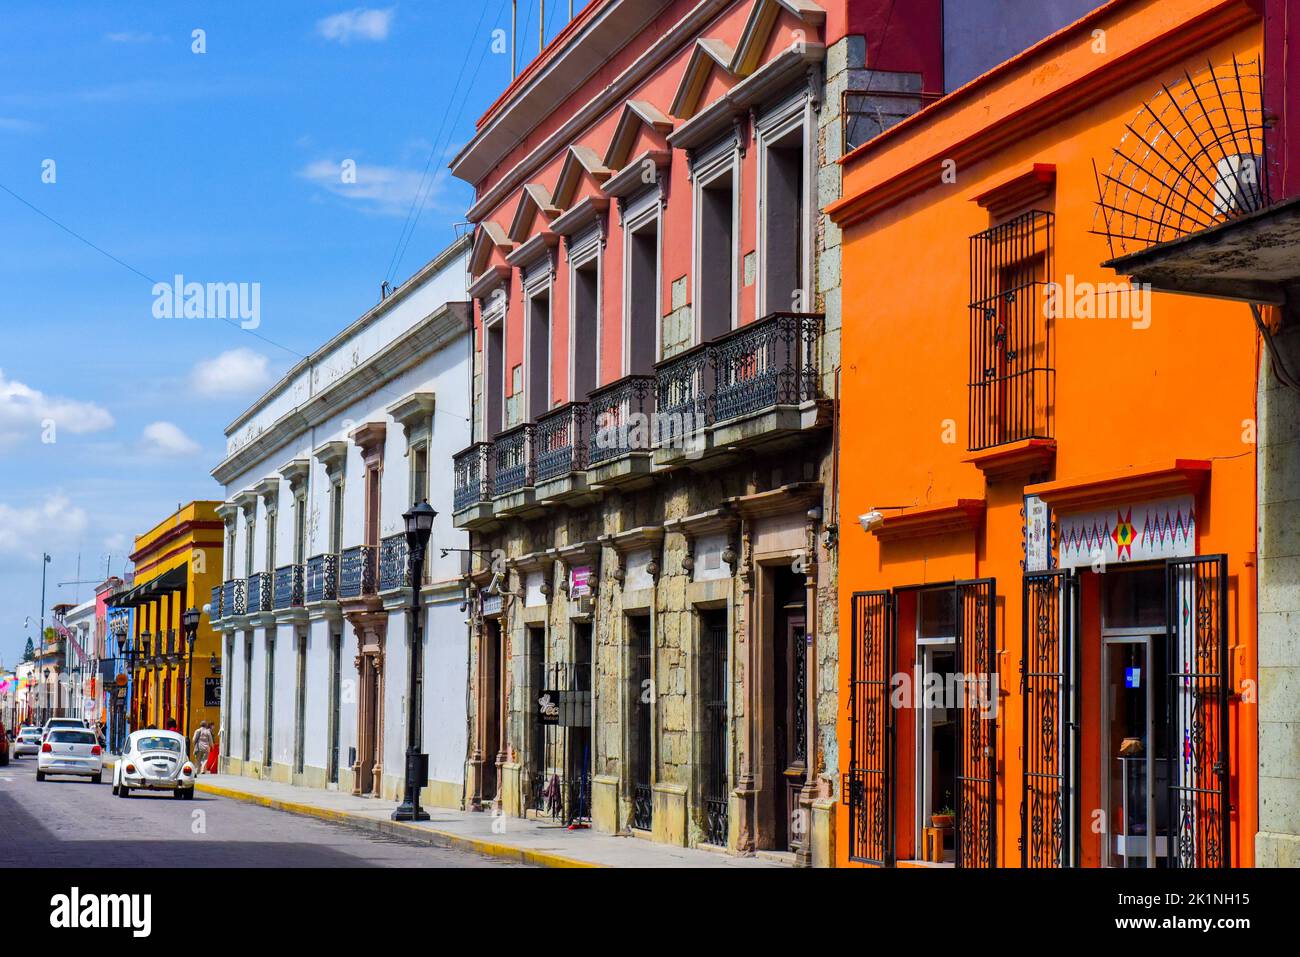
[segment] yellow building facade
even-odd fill
[[[215,510],[220,502],[197,501],[184,506],[135,540],[131,559],[136,570],[132,590],[114,601],[115,606],[133,608],[132,645],[135,651],[130,710],[132,731],[143,728],[172,728],[189,736],[205,718],[216,726],[219,718],[220,643],[206,616],[200,614],[192,649],[187,639],[183,619],[186,608],[202,609],[213,587],[220,584],[223,562],[223,524]]]

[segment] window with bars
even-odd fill
[[[1054,353],[1049,291],[1053,282],[1054,218],[1049,211],[1031,210],[973,236],[970,243],[970,304],[969,449],[975,451],[1029,439],[1053,437],[1055,392]]]

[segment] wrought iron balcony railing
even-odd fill
[[[304,598],[306,603],[337,600],[339,580],[339,556],[333,552],[310,557],[306,567],[306,579],[304,591]]]
[[[363,545],[350,548],[343,551],[340,557],[339,582],[339,598],[355,598],[376,593],[376,566],[377,550],[371,546]]]
[[[592,467],[633,451],[650,451],[652,443],[652,422],[654,413],[655,381],[654,375],[630,375],[592,393],[588,403],[590,445],[588,462]]]
[[[497,437],[493,448],[494,469],[493,494],[498,497],[534,485],[534,424],[524,423]]]
[[[409,587],[411,583],[409,564],[409,551],[404,532],[384,538],[380,544],[379,573],[379,587],[380,591]]]
[[[278,568],[275,573],[274,594],[274,608],[281,609],[301,606],[304,601],[304,566],[299,563]]]
[[[656,365],[656,408],[657,432],[668,427],[688,432],[710,424],[710,395],[713,389],[714,379],[710,348],[707,344],[701,344]]]
[[[777,313],[737,329],[711,344],[712,361],[717,374],[713,399],[713,421],[718,422],[750,414],[778,405],[794,405],[819,395],[819,351],[823,317],[817,314]]]
[[[223,596],[222,600],[223,616],[239,616],[245,614],[245,580],[239,579],[225,582],[223,586]]]
[[[588,423],[588,408],[586,402],[570,402],[538,418],[534,431],[536,482],[545,482],[586,469],[588,445],[587,429]]]
[[[273,581],[270,572],[262,572],[251,575],[247,580],[247,614],[253,614],[273,610]]]
[[[214,622],[219,621],[222,617],[222,609],[223,589],[221,585],[216,585],[211,588],[209,615],[210,622]]]
[[[453,505],[454,511],[459,512],[474,505],[490,501],[493,493],[490,468],[492,461],[493,442],[479,442],[456,454],[453,459],[454,479],[454,494]]]

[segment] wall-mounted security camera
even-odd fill
[[[870,532],[883,523],[884,517],[882,513],[877,510],[873,510],[859,516],[859,522],[865,532]]]

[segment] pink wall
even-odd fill
[[[789,48],[797,36],[831,45],[849,31],[868,31],[868,55],[881,68],[925,73],[926,89],[942,89],[941,0],[916,0],[898,4],[889,18],[890,0],[840,0],[820,4],[828,12],[825,27],[819,33],[782,8],[764,55],[764,61]],[[651,25],[609,60],[566,101],[558,103],[476,187],[481,197],[585,103],[610,85],[640,54],[697,5],[698,0],[676,0]],[[675,150],[669,172],[666,207],[660,225],[662,314],[671,311],[671,284],[684,276],[690,302],[693,213],[685,153]],[[612,382],[625,374],[622,362],[623,237],[615,204],[611,202],[601,273],[601,384]],[[757,245],[757,153],[745,128],[746,146],[740,168],[739,321],[742,325],[758,318],[757,284],[743,285],[744,259]],[[566,254],[559,252],[551,305],[551,406],[578,398],[569,394],[569,269]],[[630,98],[645,100],[667,115],[697,39],[691,36],[665,63],[636,89]],[[511,370],[524,361],[525,314],[519,270],[512,270],[506,321],[506,395],[511,395]],[[739,0],[727,8],[697,36],[722,40],[735,48],[756,0]],[[586,145],[603,158],[624,108],[622,103],[588,126],[570,143]],[[528,178],[553,192],[569,142]],[[508,231],[522,198],[519,189],[483,216]],[[717,68],[706,84],[702,109],[738,81]],[[648,147],[667,149],[664,139],[654,131],[643,127],[631,157]],[[585,174],[570,206],[591,195],[605,195]],[[544,216],[535,217],[532,235],[547,227]],[[504,257],[494,248],[491,263],[504,263]],[[883,44],[881,34],[886,20],[890,25]],[[500,109],[500,102],[486,116]]]

